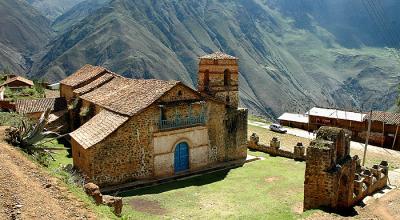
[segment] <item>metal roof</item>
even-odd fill
[[[309,119],[308,115],[302,114],[288,113],[284,113],[277,119],[279,120],[290,121],[304,123],[308,123],[309,121]]]
[[[362,113],[353,112],[349,111],[340,110],[336,109],[331,109],[315,107],[311,109],[310,108],[309,112],[305,113],[311,116],[316,116],[330,118],[345,120],[355,121],[360,122],[364,121],[364,118],[366,114]]]

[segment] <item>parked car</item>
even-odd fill
[[[285,133],[288,131],[279,124],[271,124],[273,125],[269,125],[271,126],[269,127],[271,131],[277,132],[280,133]]]

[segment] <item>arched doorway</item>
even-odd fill
[[[175,149],[174,160],[174,168],[175,172],[178,172],[183,171],[189,169],[189,146],[186,142],[182,142],[178,144],[177,145]]]

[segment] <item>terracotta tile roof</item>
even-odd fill
[[[79,128],[70,134],[72,138],[78,142],[82,147],[86,149],[100,142],[105,139],[105,138],[116,130],[123,124],[128,120],[128,117],[106,110],[102,110],[101,112],[96,115],[90,120]]]
[[[113,79],[109,82],[91,92],[81,96],[81,98],[101,106],[112,111],[125,115],[132,116],[137,113],[146,108],[175,86],[181,82],[177,81],[169,81],[150,79],[146,80],[142,79],[130,79],[119,77]]]
[[[32,86],[34,85],[33,81],[30,80],[20,76],[17,76],[10,78],[5,81],[1,86],[5,86],[10,83],[16,81],[20,81],[28,85]]]
[[[400,125],[400,113],[382,112],[378,111],[374,111],[373,113],[372,111],[372,121],[378,121],[382,122],[386,124],[391,124]],[[370,114],[371,113],[367,113],[364,119],[365,120],[369,120]]]
[[[232,56],[219,51],[214,53],[206,55],[200,57],[200,59],[211,59],[215,60],[220,59],[231,59],[236,60],[237,58],[233,56]]]
[[[107,71],[104,67],[94,66],[87,64],[71,75],[59,82],[62,84],[74,87],[77,86],[82,83],[93,78],[97,77]]]
[[[113,79],[115,77],[117,77],[114,74],[106,73],[104,75],[98,78],[92,82],[84,86],[74,90],[73,92],[79,95],[81,95],[89,92],[99,87]]]
[[[59,111],[63,110],[67,108],[66,100],[64,98],[60,97],[61,98],[44,98],[40,99],[24,100],[17,100],[16,103],[16,112],[23,114],[42,112],[49,108],[53,111]]]

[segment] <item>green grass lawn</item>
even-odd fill
[[[308,212],[301,214],[303,198],[303,187],[305,163],[278,157],[271,157],[263,153],[255,152],[250,152],[250,154],[266,157],[265,160],[252,162],[235,169],[217,172],[175,182],[147,188],[129,191],[121,194],[124,198],[124,214],[127,219],[157,219],[161,218],[174,219],[295,219],[307,216]]]

